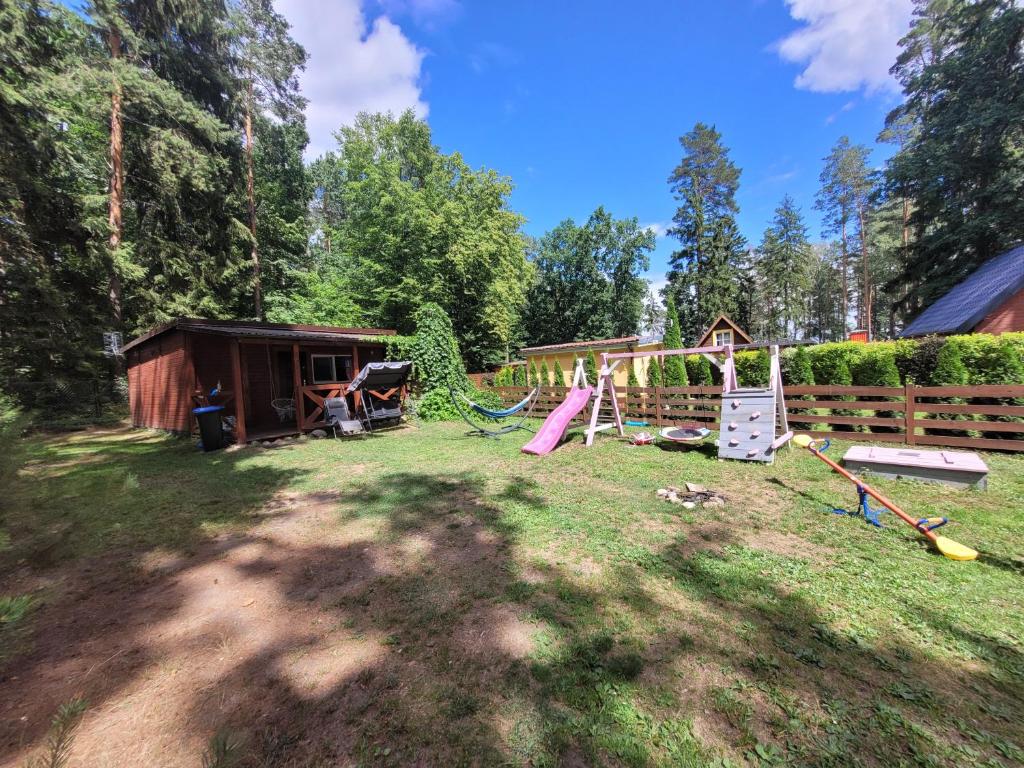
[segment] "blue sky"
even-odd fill
[[[526,232],[538,236],[568,216],[582,222],[597,205],[659,228],[668,225],[675,207],[665,180],[681,155],[677,138],[700,120],[717,126],[741,171],[739,223],[744,234],[756,243],[783,194],[790,193],[804,211],[816,238],[821,230],[813,203],[822,158],[841,134],[872,145],[887,111],[898,102],[898,91],[887,73],[898,40],[910,22],[910,0],[676,0],[672,2],[498,2],[458,0],[278,0],[277,4],[312,57],[302,84],[311,102],[308,114],[313,153],[331,146],[330,131],[360,109],[400,109],[410,105],[427,118],[443,151],[459,150],[472,166],[493,168],[514,179],[513,207],[527,217]],[[656,281],[663,275],[674,240],[660,236],[649,276]],[[880,147],[873,157],[880,164],[887,152]]]

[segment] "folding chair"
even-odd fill
[[[352,418],[346,397],[337,397],[324,399],[326,414],[326,423],[332,430],[336,439],[340,431],[342,436],[364,435],[365,431],[360,420]]]

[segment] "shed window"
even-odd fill
[[[351,380],[352,355],[331,355],[311,354],[311,361],[313,383],[328,383]]]
[[[731,329],[726,329],[724,330],[716,330],[713,336],[714,342],[714,346],[724,346],[733,344],[733,333]]]

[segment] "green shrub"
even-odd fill
[[[514,386],[521,387],[527,386],[526,376],[527,377],[525,364],[522,365],[514,366],[513,382]]]
[[[556,358],[554,365],[554,382],[555,386],[562,387],[566,386],[565,375],[561,367],[558,359]]]
[[[459,420],[461,416],[452,401],[450,392],[446,389],[434,388],[425,392],[411,402],[411,410],[415,417],[426,422]],[[486,407],[495,408],[502,408],[502,402],[497,393],[478,390],[471,388],[463,393],[466,397]]]
[[[664,347],[668,350],[681,349],[683,346],[680,323],[675,303],[670,293],[666,298],[666,324],[664,336]],[[681,355],[663,357],[662,369],[664,385],[670,387],[680,387],[689,385],[685,363]]]
[[[904,376],[904,381],[909,379],[919,386],[930,386],[935,385],[935,374],[939,352],[946,346],[946,339],[936,336],[927,336],[916,342],[910,362]]]
[[[822,385],[848,386],[852,384],[852,377],[850,369],[850,363],[854,355],[853,344],[846,342],[828,343],[809,348],[808,352],[810,357],[813,376],[816,383]]]
[[[528,382],[529,386],[537,386],[539,383],[539,374],[536,365],[535,361],[531,361],[529,371],[529,380]]]
[[[963,362],[958,345],[946,343],[941,346],[935,359],[932,376],[931,378],[935,386],[961,386],[969,383],[969,373]]]
[[[810,357],[806,347],[799,346],[780,355],[780,365],[782,369],[784,384],[799,386],[813,385],[815,380]]]
[[[711,364],[709,360],[702,355],[687,355],[685,361],[688,378],[691,384],[702,386],[709,386],[713,385],[713,377]]]
[[[769,351],[763,349],[756,351],[742,351],[734,354],[734,360],[736,368],[737,382],[741,387],[767,387],[769,382],[771,359]]]
[[[635,365],[633,360],[627,360],[628,367],[627,380],[627,387],[638,387],[639,383],[635,369]]]
[[[383,338],[385,349],[385,359],[389,361],[404,361],[411,360],[413,356],[412,350],[416,339],[415,335],[411,336],[393,335],[391,336],[373,336],[365,337],[364,340],[375,344],[379,344]]]
[[[550,385],[551,382],[549,370],[545,361],[542,361],[540,373],[541,384],[546,387]]]
[[[871,344],[865,346],[855,361],[851,373],[854,384],[858,386],[900,387],[900,375],[895,363],[895,351],[892,345]],[[899,431],[899,427],[874,425],[867,429],[872,432],[886,432],[890,433]],[[867,415],[883,418],[896,418],[899,414],[894,411],[880,410]],[[873,395],[864,399],[876,399]]]

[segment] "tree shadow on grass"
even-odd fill
[[[243,540],[237,537],[212,541],[217,531],[244,526],[274,514],[266,509],[271,498],[294,480],[298,471],[252,462],[254,452],[198,454],[188,442],[122,429],[87,432],[41,440],[17,458],[24,459],[17,480],[6,491],[0,513],[11,543],[0,555],[3,594],[31,594],[34,607],[0,667],[0,755],[40,739],[57,707],[75,694],[84,696],[94,708],[116,695],[160,659],[145,637],[150,627],[178,613],[188,596],[179,583],[181,575],[223,556]]]

